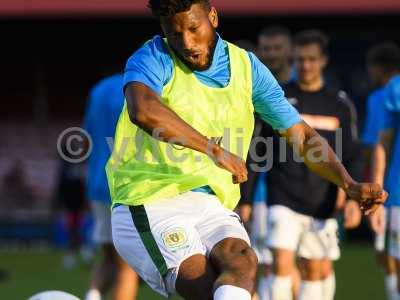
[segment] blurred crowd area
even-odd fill
[[[2,67],[0,96],[2,103],[0,110],[0,183],[0,240],[28,243],[41,240],[62,245],[69,238],[64,235],[70,225],[77,222],[89,237],[91,219],[85,216],[87,208],[84,192],[85,176],[85,164],[67,165],[57,153],[57,138],[64,129],[81,125],[89,89],[100,79],[116,70],[123,71],[125,61],[135,49],[159,31],[157,21],[147,17],[125,18],[100,18],[83,19],[78,17],[73,19],[47,19],[2,20],[0,27],[3,40],[0,61]],[[231,41],[243,40],[256,50],[258,32],[268,25],[283,25],[291,30],[293,34],[303,29],[316,28],[323,30],[330,37],[329,66],[325,75],[329,83],[346,91],[354,102],[358,111],[358,128],[363,128],[366,97],[373,87],[369,83],[365,63],[366,52],[371,45],[388,40],[400,43],[398,16],[380,16],[283,16],[264,17],[258,16],[222,16],[219,32],[224,39]],[[75,212],[81,215],[77,221]]]

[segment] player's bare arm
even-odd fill
[[[325,140],[313,129],[304,122],[300,122],[280,134],[285,137],[290,145],[300,154],[308,168],[312,171],[340,187],[345,191],[349,198],[353,199],[358,201],[361,208],[365,214],[370,214],[376,210],[380,204],[384,203],[387,197],[387,193],[382,188],[380,184],[372,183],[358,183],[350,176],[334,152]],[[324,149],[327,155],[324,159],[317,160],[313,159],[311,154],[315,153],[316,149]]]
[[[149,88],[143,84],[136,82],[127,86],[125,92],[129,115],[132,122],[159,140],[183,146],[200,152],[206,154],[215,161],[216,165],[232,173],[234,183],[240,183],[247,181],[247,171],[245,163],[241,158],[225,150],[218,145],[212,142],[206,137],[189,125],[172,110],[162,103],[158,95]],[[156,130],[157,134],[153,134]]]

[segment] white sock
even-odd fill
[[[90,289],[87,293],[85,299],[86,300],[101,300],[101,294],[99,290],[95,289]]]
[[[258,285],[258,291],[259,300],[267,300],[271,299],[269,297],[268,287],[269,283],[269,276],[265,276],[260,279]]]
[[[385,283],[386,293],[388,300],[400,300],[400,296],[397,289],[397,277],[395,273],[391,273],[393,274],[386,275],[385,278]]]
[[[333,271],[326,279],[322,281],[323,296],[323,300],[334,300],[335,293],[336,287],[335,273]]]
[[[292,287],[292,280],[291,276],[279,276],[271,275],[267,278],[269,279],[268,289],[270,300],[292,300],[293,298]]]
[[[299,300],[319,300],[323,299],[323,288],[322,281],[302,281],[300,291]]]
[[[251,300],[251,294],[246,290],[245,289],[230,285],[222,285],[215,290],[213,299],[216,300]]]

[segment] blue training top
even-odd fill
[[[105,170],[105,166],[111,154],[112,146],[107,143],[107,137],[114,139],[116,125],[124,103],[123,86],[123,74],[118,74],[106,78],[102,80],[94,86],[89,95],[88,103],[84,120],[84,127],[92,138],[93,146],[88,162],[88,172],[86,189],[87,197],[90,201],[100,201],[106,203],[111,203],[106,174]]]
[[[385,113],[384,99],[385,97],[385,89],[386,88],[382,87],[371,92],[367,99],[367,103],[366,118],[363,132],[361,136],[361,139],[364,145],[371,146],[375,145],[379,140],[379,133],[383,125],[383,121]]]
[[[385,97],[384,102],[385,106],[384,127],[386,129],[394,129],[394,138],[389,167],[385,179],[385,186],[389,193],[389,197],[386,202],[386,206],[400,206],[400,75],[397,75],[390,80],[385,89]]]

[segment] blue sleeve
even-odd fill
[[[386,88],[385,107],[391,112],[396,113],[400,113],[400,76],[396,76],[395,78],[390,81]]]
[[[264,121],[268,123],[276,130],[282,130],[287,129],[300,122],[301,118],[297,111],[287,100],[282,89],[275,78],[268,69],[254,54],[249,52],[249,55],[252,67],[253,93],[253,104],[255,110]]]
[[[94,129],[94,125],[96,121],[96,114],[97,116],[96,109],[97,106],[96,103],[101,100],[98,98],[101,97],[101,93],[100,89],[96,86],[90,91],[87,102],[83,124],[84,129],[91,135],[92,135]]]
[[[398,80],[393,80],[389,83],[385,89],[384,103],[385,109],[384,128],[387,129],[396,127],[396,122],[400,113],[400,76]]]
[[[125,69],[124,76],[124,87],[129,83],[135,81],[143,83],[159,95],[161,95],[163,86],[166,85],[172,76],[173,68],[173,62],[161,37],[157,36],[145,44],[128,59]]]
[[[379,98],[375,98],[378,96],[370,95],[367,101],[367,105],[366,118],[363,132],[361,138],[363,144],[368,145],[373,145],[377,143],[379,139],[379,133],[383,126],[385,115],[384,111],[383,113],[384,108],[383,99]]]

